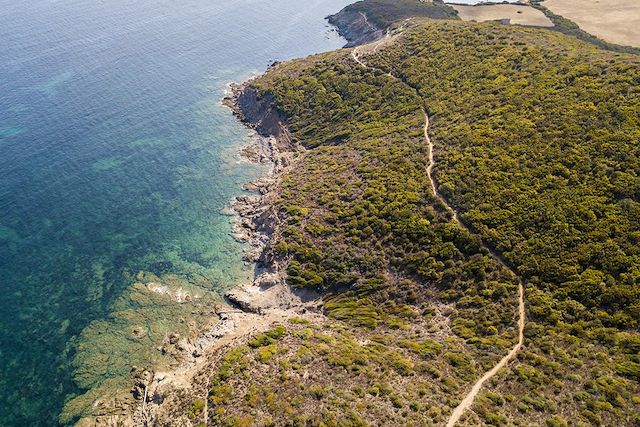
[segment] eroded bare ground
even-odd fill
[[[325,316],[319,312],[318,301],[312,293],[295,293],[282,281],[268,286],[250,285],[236,288],[233,292],[235,304],[245,306],[245,311],[230,307],[217,313],[221,318],[217,324],[193,341],[180,340],[176,345],[182,353],[182,362],[176,369],[153,372],[145,370],[134,373],[136,382],[132,392],[136,401],[122,411],[112,410],[107,414],[87,417],[79,422],[77,426],[130,426],[155,425],[158,420],[172,419],[175,408],[184,406],[185,395],[189,395],[189,401],[202,397],[206,402],[209,389],[206,383],[225,351],[245,343],[249,337],[267,330],[277,324],[282,324],[293,317],[319,325],[325,321]],[[109,396],[101,396],[101,400],[108,400]],[[113,396],[115,402],[120,396]]]
[[[633,0],[588,1],[584,0],[544,0],[541,4],[556,14],[560,15],[578,24],[581,29],[608,42],[626,46],[640,47],[640,1]]]
[[[273,308],[265,308],[262,314],[258,314],[243,312],[231,312],[222,321],[217,331],[212,331],[215,339],[207,348],[206,352],[191,363],[184,365],[178,370],[166,373],[160,372],[155,374],[154,380],[149,387],[149,394],[151,401],[147,405],[144,412],[144,417],[152,426],[155,420],[164,419],[172,419],[177,408],[184,408],[184,395],[188,394],[190,400],[200,398],[204,401],[208,402],[209,386],[208,382],[211,374],[219,364],[221,358],[226,351],[238,345],[246,343],[248,337],[265,331],[277,324],[282,324],[292,317],[300,318],[315,324],[323,324],[325,317],[316,311],[314,303],[301,303],[297,306],[287,309]],[[189,420],[185,415],[185,421]]]

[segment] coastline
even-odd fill
[[[293,140],[285,117],[276,107],[273,99],[259,96],[258,90],[250,83],[280,66],[280,62],[274,62],[264,72],[242,83],[229,82],[230,95],[220,100],[246,128],[256,133],[252,144],[240,149],[240,156],[251,163],[271,164],[270,172],[255,180],[243,184],[243,189],[255,193],[236,197],[231,201],[229,212],[234,239],[247,244],[243,259],[254,265],[253,281],[239,284],[225,293],[224,297],[229,306],[228,310],[218,312],[219,322],[211,329],[201,334],[193,348],[185,352],[186,357],[179,367],[167,372],[156,372],[145,382],[138,381],[132,391],[135,396],[137,388],[140,403],[134,412],[134,418],[140,421],[131,426],[144,425],[157,419],[173,419],[178,421],[183,415],[175,409],[185,405],[183,401],[201,393],[206,403],[209,391],[209,374],[221,359],[223,351],[247,340],[251,335],[268,330],[272,326],[294,316],[322,324],[326,319],[321,307],[321,293],[309,290],[295,290],[286,283],[287,260],[277,258],[270,249],[272,244],[278,241],[283,225],[274,204],[280,193],[280,184],[285,174],[294,168],[296,163],[304,154],[305,148]],[[359,15],[354,22],[351,17],[334,21],[330,17],[326,18],[347,41],[346,48],[382,38],[383,31],[370,25],[363,26]],[[179,391],[190,390],[190,394]],[[343,10],[334,16],[344,14]]]
[[[321,309],[321,293],[308,290],[294,290],[285,282],[287,260],[276,258],[270,249],[272,244],[278,241],[281,231],[281,223],[274,205],[279,196],[279,186],[283,177],[304,154],[305,148],[293,141],[284,115],[275,108],[274,100],[266,97],[259,98],[258,92],[250,83],[279,66],[280,62],[274,62],[262,73],[242,83],[229,82],[228,86],[231,93],[220,100],[247,129],[256,133],[252,143],[238,150],[242,159],[251,163],[270,164],[270,170],[263,176],[243,184],[242,189],[252,193],[233,198],[224,213],[230,217],[234,239],[247,245],[242,259],[254,266],[252,281],[238,284],[225,293],[223,304],[214,309],[219,321],[211,320],[212,327],[206,328],[194,339],[182,339],[172,344],[182,360],[178,366],[170,369],[154,370],[132,367],[132,387],[127,395],[96,396],[104,410],[81,418],[76,425],[81,427],[117,425],[127,427],[153,425],[154,420],[175,418],[180,412],[172,412],[184,404],[183,400],[199,394],[207,401],[208,389],[208,372],[213,371],[225,350],[247,341],[250,337],[292,317],[297,317],[323,324],[326,318]],[[376,40],[384,36],[382,31],[370,25],[361,25],[365,17],[358,15],[336,20],[327,19],[347,41],[346,48]],[[343,10],[333,17],[346,14]]]
[[[272,165],[269,173],[242,186],[252,194],[235,197],[226,213],[231,217],[234,238],[248,245],[243,258],[254,266],[253,278],[234,287],[225,294],[226,304],[223,309],[216,309],[208,329],[186,348],[182,364],[165,372],[141,372],[136,374],[136,385],[132,391],[137,400],[130,424],[123,424],[120,420],[88,425],[155,425],[161,420],[170,420],[177,425],[207,425],[207,414],[212,412],[209,401],[212,373],[223,364],[226,351],[238,345],[246,344],[249,337],[286,321],[293,316],[321,323],[327,319],[321,312],[320,299],[322,294],[301,294],[286,284],[286,270],[288,259],[272,249],[282,236],[281,231],[286,224],[280,217],[281,184],[286,175],[295,174],[297,162],[305,157],[304,149],[292,140],[285,118],[278,110],[272,99],[259,93],[259,84],[250,82],[231,85],[233,95],[222,101],[242,123],[257,134],[253,144],[241,149],[240,153],[245,160]],[[510,352],[473,384],[472,390],[454,410],[449,421],[450,426],[474,403],[477,394],[486,382],[509,363],[521,363],[515,356],[523,346],[525,317],[524,289],[521,281],[519,288],[519,340]],[[424,136],[429,146],[430,159],[428,173],[435,196],[456,216],[454,211],[439,193],[435,180],[431,176],[433,164],[433,147],[428,135],[429,117],[425,114]],[[185,415],[185,411],[197,401],[205,405],[197,414]],[[487,252],[508,270],[513,270],[489,248]],[[352,54],[355,61],[366,67],[358,58],[357,48]]]
[[[189,390],[191,394],[201,392],[206,401],[208,391],[206,375],[216,364],[223,350],[294,316],[306,318],[321,322],[324,317],[319,308],[319,294],[310,291],[296,292],[285,282],[287,260],[276,258],[270,250],[271,244],[279,239],[281,224],[274,206],[279,194],[279,185],[284,174],[291,169],[304,150],[292,140],[284,118],[274,107],[271,99],[258,99],[258,94],[249,81],[242,84],[231,84],[232,95],[223,99],[222,104],[230,108],[236,118],[257,134],[254,143],[240,150],[240,156],[251,162],[272,164],[268,174],[243,185],[243,189],[256,193],[236,197],[231,201],[228,213],[231,217],[233,237],[237,240],[247,244],[243,259],[255,266],[252,282],[238,284],[224,294],[226,305],[216,310],[219,320],[194,340],[181,340],[176,346],[181,353],[182,362],[176,368],[160,371],[132,368],[134,382],[131,392],[134,401],[128,410],[113,404],[114,413],[88,416],[78,421],[77,426],[109,426],[113,425],[134,426],[153,424],[154,420],[171,418],[173,408],[180,404],[185,394],[180,391]]]
[[[318,302],[320,295],[313,292],[295,292],[285,281],[287,261],[274,256],[270,249],[271,245],[278,240],[282,224],[273,204],[279,195],[279,186],[282,178],[303,154],[304,149],[293,141],[283,116],[276,110],[271,99],[259,99],[258,94],[249,81],[242,84],[231,84],[232,95],[223,99],[221,103],[231,109],[235,117],[248,128],[256,132],[255,144],[243,148],[240,153],[242,157],[251,162],[271,164],[271,169],[267,175],[244,184],[243,188],[257,194],[238,196],[231,201],[232,223],[234,238],[249,245],[243,259],[254,264],[254,277],[251,283],[239,284],[225,294],[225,298],[231,309],[220,313],[220,320],[213,329],[203,334],[198,340],[190,358],[178,368],[170,372],[156,373],[147,387],[149,396],[147,404],[140,407],[140,414],[144,420],[165,419],[173,417],[172,410],[181,404],[182,394],[176,391],[190,389],[190,396],[200,391],[206,402],[208,394],[208,372],[214,369],[223,350],[294,316],[310,318],[321,321],[324,316],[320,311]]]
[[[231,203],[233,235],[235,239],[249,245],[244,255],[244,260],[254,264],[254,277],[252,283],[237,286],[226,292],[225,299],[232,305],[246,312],[261,314],[270,308],[288,309],[299,304],[285,280],[286,260],[278,259],[270,249],[271,244],[277,240],[281,232],[282,224],[274,205],[279,196],[279,187],[283,175],[291,169],[305,150],[293,141],[283,115],[275,107],[272,99],[260,99],[256,90],[249,82],[241,84],[231,84],[233,95],[222,100],[222,104],[231,109],[235,117],[249,129],[256,132],[255,143],[241,150],[241,156],[248,161],[256,163],[269,163],[271,168],[267,175],[244,184],[243,189],[256,194],[237,196]]]

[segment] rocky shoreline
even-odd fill
[[[234,237],[238,241],[247,243],[249,247],[245,253],[245,260],[255,264],[255,271],[253,283],[235,287],[224,295],[228,302],[244,311],[260,314],[267,308],[289,308],[297,302],[291,302],[290,292],[285,282],[286,261],[277,259],[269,248],[270,243],[278,240],[282,223],[273,205],[279,194],[279,185],[282,175],[291,168],[304,149],[292,140],[284,117],[275,107],[272,99],[268,97],[260,98],[256,89],[246,82],[240,85],[231,84],[233,95],[223,100],[223,104],[229,107],[240,121],[259,135],[254,145],[242,149],[241,154],[247,160],[258,163],[271,163],[271,169],[268,175],[245,184],[243,188],[256,194],[239,196],[234,199],[231,205],[235,215],[232,220]],[[279,292],[267,292],[275,287]],[[268,293],[272,299],[266,299]]]
[[[269,247],[280,238],[281,221],[273,203],[279,196],[279,185],[283,174],[291,169],[305,150],[292,140],[283,115],[274,106],[273,100],[267,97],[260,97],[256,89],[249,84],[231,84],[232,95],[222,101],[242,123],[256,132],[255,143],[241,150],[240,155],[249,162],[272,164],[268,175],[242,185],[244,189],[255,194],[242,195],[235,198],[225,213],[231,216],[234,239],[247,244],[244,260],[255,265],[254,278],[250,283],[239,284],[225,294],[226,305],[214,307],[218,320],[212,319],[211,324],[196,338],[181,337],[175,334],[168,337],[169,341],[162,351],[171,351],[181,363],[178,367],[165,371],[156,371],[132,367],[133,385],[129,396],[104,396],[99,399],[99,413],[79,420],[77,426],[135,426],[152,425],[159,420],[173,419],[172,409],[186,397],[198,392],[198,378],[214,366],[221,350],[293,316],[320,316],[318,307],[319,295],[309,292],[295,293],[285,282],[287,260],[276,258]]]
[[[352,11],[348,7],[335,14],[326,17],[327,21],[332,25],[336,27],[339,35],[346,39],[349,42],[344,46],[347,48],[369,43],[384,37],[385,30],[377,27],[368,20],[366,14],[362,12]]]
[[[249,245],[243,258],[255,265],[254,279],[249,283],[238,285],[224,295],[229,307],[216,310],[220,320],[194,340],[174,340],[183,357],[180,366],[167,372],[154,372],[134,368],[134,385],[131,392],[137,403],[130,413],[124,416],[118,416],[115,424],[113,415],[93,418],[85,425],[117,425],[129,426],[152,425],[163,420],[176,421],[175,417],[181,417],[174,409],[183,406],[184,402],[202,393],[206,401],[208,391],[206,381],[209,371],[214,368],[222,350],[245,340],[249,337],[293,316],[322,318],[319,308],[319,295],[312,292],[294,292],[285,282],[286,260],[276,258],[269,246],[278,239],[281,231],[281,222],[273,202],[278,198],[280,181],[284,173],[291,169],[304,150],[292,140],[283,115],[274,106],[272,98],[260,97],[250,83],[231,84],[233,95],[221,101],[231,109],[237,118],[258,134],[255,144],[241,149],[241,155],[250,162],[270,163],[272,167],[268,175],[245,184],[243,188],[256,194],[238,196],[232,201],[230,211],[234,238]]]
[[[169,337],[168,348],[181,362],[179,366],[165,372],[132,367],[133,386],[128,396],[101,396],[97,401],[104,410],[80,420],[76,426],[119,426],[128,427],[152,425],[171,420],[173,425],[192,425],[191,420],[180,420],[184,415],[177,409],[201,394],[206,402],[208,393],[208,373],[214,369],[224,350],[247,340],[249,336],[266,330],[276,323],[297,316],[320,322],[324,319],[320,305],[321,295],[314,291],[295,291],[285,283],[287,260],[276,257],[269,247],[280,239],[281,221],[274,204],[279,194],[279,185],[284,174],[292,169],[304,152],[304,148],[292,139],[283,114],[277,110],[274,100],[268,96],[261,96],[250,81],[240,84],[230,83],[231,94],[220,102],[231,109],[235,117],[257,134],[254,143],[240,150],[241,157],[250,162],[272,165],[267,175],[243,185],[243,189],[253,193],[234,198],[224,213],[231,217],[233,238],[248,245],[243,259],[255,266],[254,277],[250,283],[239,284],[225,294],[226,307],[216,307],[214,311],[220,319],[214,319],[197,338]],[[349,42],[349,47],[375,40],[383,35],[382,31],[370,25],[363,14],[342,13],[327,18]],[[271,64],[270,69],[278,67],[278,62]]]

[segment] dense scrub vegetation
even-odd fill
[[[637,57],[608,54],[559,36],[526,29],[504,29],[490,25],[466,26],[452,23],[423,27],[409,35],[399,47],[379,60],[419,91],[433,117],[432,135],[438,148],[436,174],[441,192],[460,208],[467,223],[511,262],[531,285],[551,292],[553,299],[565,302],[562,312],[573,312],[571,320],[560,312],[533,313],[546,321],[579,320],[620,328],[637,328],[640,317],[640,146],[640,61]],[[443,26],[447,31],[447,38],[439,35]]]
[[[638,57],[608,53],[554,33],[486,24],[468,25],[450,22],[421,26],[406,34],[403,41],[368,61],[393,72],[418,91],[432,117],[431,135],[437,148],[436,176],[442,193],[461,211],[463,220],[515,267],[528,284],[529,338],[541,347],[532,346],[530,355],[521,355],[521,366],[531,362],[556,364],[550,375],[524,387],[547,396],[571,390],[589,390],[570,401],[582,408],[582,420],[637,420],[627,405],[637,405],[640,304],[640,66]],[[576,368],[567,367],[566,358],[578,358],[582,371],[577,388],[562,381]],[[616,403],[603,404],[597,383],[604,380],[615,391],[608,394]]]
[[[313,75],[295,79],[278,77],[292,74],[283,65],[274,81],[255,83],[265,95],[274,96],[278,106],[290,117],[290,127],[295,137],[311,150],[300,162],[295,173],[287,177],[281,188],[280,210],[289,223],[274,250],[281,256],[292,258],[288,273],[290,285],[297,287],[311,286],[329,291],[362,289],[368,295],[378,295],[389,283],[396,284],[408,295],[397,296],[418,303],[425,299],[425,289],[459,291],[494,281],[490,287],[501,290],[493,297],[497,300],[515,292],[511,278],[506,270],[481,249],[478,241],[455,224],[450,215],[432,194],[426,171],[428,150],[422,134],[423,119],[417,99],[412,90],[386,75],[368,70],[353,70],[351,59],[344,58],[314,63]],[[362,319],[365,323],[375,326],[374,319]],[[381,301],[388,301],[390,296],[385,292]]]
[[[640,421],[640,336],[637,331],[640,316],[640,65],[637,57],[606,52],[556,32],[488,24],[425,21],[406,30],[399,40],[365,59],[374,69],[360,68],[345,50],[279,65],[251,84],[287,118],[293,138],[308,149],[282,181],[276,208],[283,223],[282,237],[269,248],[271,255],[287,262],[290,286],[323,290],[325,312],[334,320],[311,326],[299,320],[250,339],[247,346],[229,352],[212,377],[207,418],[216,425],[441,425],[472,382],[515,343],[516,289],[513,276],[484,249],[483,242],[503,255],[526,282],[527,311],[526,342],[516,361],[489,383],[464,422],[469,425],[637,425]],[[427,176],[428,149],[422,136],[422,107],[432,118],[431,136],[436,145],[436,175],[440,189],[475,234],[460,228],[433,194]],[[203,404],[195,399],[188,411],[194,420],[202,416]]]
[[[513,338],[516,291],[511,274],[481,248],[479,241],[457,226],[447,211],[432,194],[426,171],[428,152],[422,133],[423,119],[415,93],[400,82],[382,73],[354,68],[352,60],[344,55],[318,61],[299,78],[290,78],[298,64],[287,64],[255,84],[265,96],[273,96],[279,108],[289,117],[292,134],[310,150],[282,184],[279,208],[288,224],[274,250],[279,257],[290,259],[287,282],[294,287],[314,287],[329,293],[324,307],[335,317],[373,330],[381,324],[395,329],[415,317],[436,314],[439,304],[456,303],[450,315],[454,330],[474,343],[505,348]]]
[[[265,96],[272,97],[287,118],[294,137],[310,149],[282,184],[277,208],[287,224],[280,239],[272,249],[276,257],[289,259],[288,281],[291,286],[317,288],[327,293],[324,306],[332,317],[366,329],[398,331],[407,329],[419,319],[429,319],[438,326],[431,334],[440,341],[448,336],[463,345],[463,358],[456,368],[466,382],[471,360],[488,365],[512,345],[515,335],[516,289],[512,275],[485,251],[478,240],[456,225],[450,214],[432,194],[426,171],[428,152],[423,135],[423,118],[415,91],[383,73],[354,67],[352,60],[344,52],[299,63],[284,64],[253,84]],[[449,381],[455,381],[455,375],[449,375]]]

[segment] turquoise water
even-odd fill
[[[229,218],[220,213],[232,197],[241,193],[241,184],[265,172],[264,168],[242,162],[236,152],[251,139],[247,132],[220,103],[229,81],[241,81],[262,70],[271,62],[336,48],[344,44],[322,19],[344,7],[350,0],[305,1],[205,0],[111,0],[107,2],[75,0],[0,0],[0,291],[0,426],[54,425],[66,399],[72,404],[67,421],[84,410],[82,396],[88,387],[99,387],[128,372],[131,363],[145,364],[158,361],[154,343],[174,327],[186,334],[185,319],[203,320],[205,309],[225,288],[250,276],[250,269],[241,262],[242,246],[231,239]],[[192,304],[180,304],[148,290],[151,282],[170,290],[183,289],[201,298]],[[132,327],[144,332],[132,339]]]

